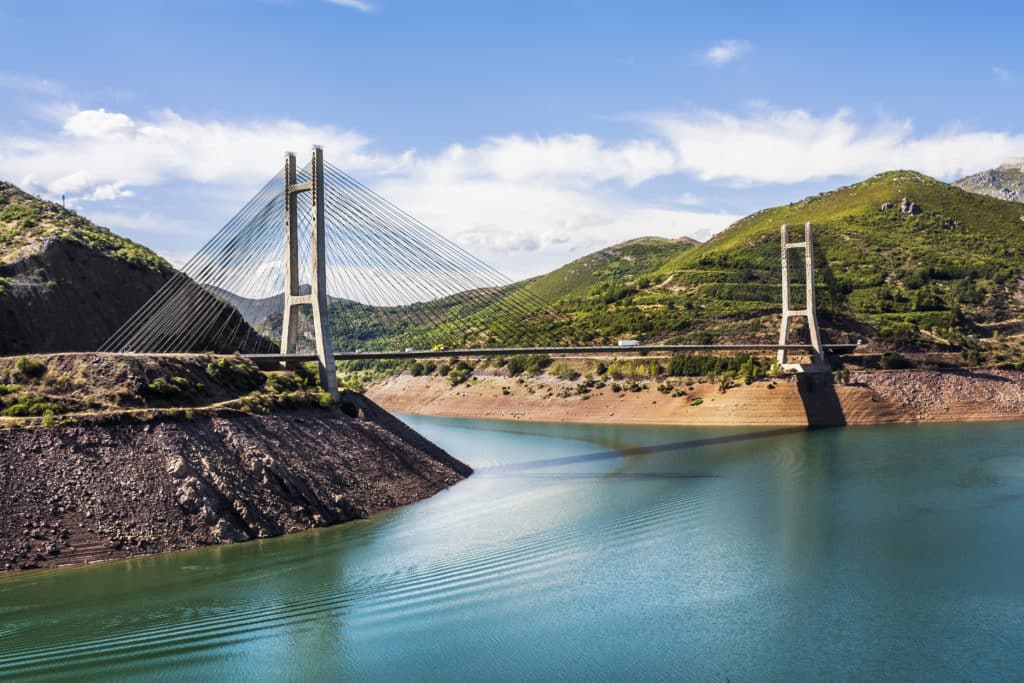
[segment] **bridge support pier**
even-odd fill
[[[321,389],[338,399],[337,374],[329,324],[326,284],[326,274],[323,154],[319,145],[312,150],[311,179],[309,183],[296,183],[296,156],[290,152],[286,154],[284,174],[285,190],[285,286],[281,343],[281,354],[296,354],[299,313],[299,306],[309,304],[312,308],[315,341]],[[312,258],[311,263],[312,282],[310,294],[302,294],[299,279],[297,194],[307,191],[311,193]]]
[[[785,223],[781,227],[782,310],[779,341],[780,347],[789,344],[790,325],[794,318],[805,318],[810,338],[811,350],[811,364],[790,363],[787,350],[781,347],[777,353],[777,363],[782,369],[800,372],[831,372],[824,356],[816,312],[816,297],[814,275],[814,261],[812,225],[808,220],[804,229],[804,240],[800,242],[789,242],[789,228]],[[789,254],[790,249],[804,249],[805,287],[804,309],[791,309],[790,261]]]

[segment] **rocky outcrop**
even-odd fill
[[[0,441],[0,569],[32,568],[94,561],[266,537],[343,522],[425,498],[465,478],[472,470],[367,400],[352,394],[345,399],[359,410],[356,418],[336,409],[281,412],[266,415],[216,414],[192,420],[112,423],[1,431]]]
[[[0,355],[62,351],[95,350],[166,282],[174,271],[145,268],[94,249],[59,239],[49,239],[39,252],[8,264],[0,264],[0,321]]]
[[[970,192],[990,196],[1011,201],[1024,202],[1024,159],[1013,159],[994,169],[987,170],[964,178],[953,184]]]

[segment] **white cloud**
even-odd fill
[[[283,150],[292,149],[304,157],[312,144],[322,144],[329,161],[357,177],[422,220],[514,275],[534,274],[593,248],[644,235],[708,237],[739,217],[717,211],[695,193],[666,192],[662,199],[640,200],[633,189],[659,177],[663,188],[673,176],[734,185],[791,184],[837,176],[857,178],[896,168],[913,168],[947,180],[997,164],[1012,155],[1024,155],[1024,134],[951,128],[925,135],[916,134],[911,121],[885,121],[865,126],[846,108],[821,117],[800,109],[784,110],[761,105],[739,114],[716,111],[656,114],[637,119],[641,136],[614,142],[584,133],[529,137],[518,135],[488,138],[477,144],[454,144],[430,156],[409,149],[383,154],[360,132],[290,120],[232,121],[190,119],[168,110],[143,115],[62,105],[50,107],[40,121],[45,130],[32,136],[0,139],[0,176],[53,199],[66,192],[73,205],[91,201],[90,216],[110,218],[110,226],[166,251],[200,246],[199,234],[212,234],[281,164]],[[153,216],[157,206],[164,215],[177,215],[179,223]]]
[[[869,128],[857,123],[851,110],[841,109],[831,115],[819,117],[801,109],[783,110],[759,105],[744,116],[712,111],[687,115],[667,114],[648,117],[645,121],[663,137],[676,152],[678,169],[705,181],[726,181],[736,185],[795,183],[835,176],[865,177],[881,171],[902,168],[914,169],[940,178],[949,179],[995,165],[1011,155],[1024,153],[1024,135],[1004,132],[968,131],[953,127],[923,136],[915,136],[912,121],[883,121]]]
[[[1010,80],[1010,73],[1008,69],[1001,67],[995,66],[997,67],[992,67],[992,72],[996,79],[1002,82],[1006,82]]]
[[[374,9],[373,5],[363,0],[326,0],[331,4],[358,10],[362,12],[372,12]]]
[[[721,41],[708,49],[703,53],[703,60],[707,63],[715,65],[723,65],[737,60],[749,52],[752,46],[749,42],[741,40],[730,39]]]
[[[0,174],[32,190],[52,195],[70,191],[90,195],[109,193],[104,187],[120,188],[153,186],[175,181],[217,182],[243,187],[266,180],[281,163],[283,150],[295,150],[302,156],[314,143],[320,143],[333,152],[331,157],[356,170],[380,166],[382,161],[363,151],[369,140],[361,135],[329,126],[312,126],[289,120],[232,123],[186,119],[168,109],[140,119],[102,109],[75,111],[69,113],[58,134],[0,139]]]

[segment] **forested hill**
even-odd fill
[[[996,355],[1020,355],[1013,339],[1024,320],[1024,208],[1019,204],[969,192],[913,171],[892,171],[844,187],[747,216],[703,244],[657,238],[634,240],[599,251],[542,276],[512,286],[528,288],[549,303],[550,314],[524,318],[518,330],[540,343],[612,343],[622,337],[635,337],[647,342],[770,342],[776,339],[780,301],[779,228],[785,222],[799,232],[806,221],[814,223],[819,304],[828,342],[867,338],[892,347],[961,347],[972,337],[1001,339]],[[337,330],[339,348],[367,348],[383,338]]]

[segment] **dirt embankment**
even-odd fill
[[[675,380],[673,393],[658,392],[658,381],[648,381],[645,390],[613,392],[608,386],[582,394],[573,393],[578,383],[544,375],[520,381],[500,374],[479,376],[478,380],[452,387],[446,379],[435,376],[414,377],[406,373],[386,380],[370,388],[366,395],[390,411],[417,414],[530,421],[722,426],[735,425],[829,425],[1012,420],[1024,418],[1024,373],[1008,370],[940,371],[931,369],[852,373],[849,385],[834,385],[829,377],[787,377],[736,386],[722,392],[718,384]]]
[[[351,417],[339,409],[283,411],[264,415],[244,415],[229,411],[200,416],[191,421],[135,421],[127,418],[111,423],[0,431],[0,569],[30,568],[89,562],[265,537],[357,519],[430,496],[470,475],[470,469],[369,401],[351,394],[348,398],[359,406],[359,416]]]

